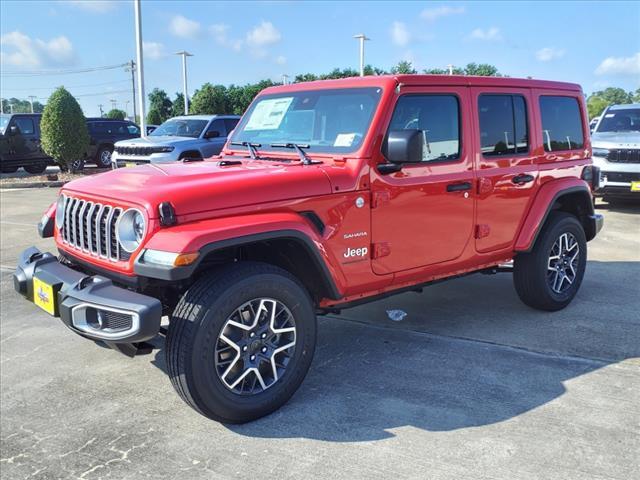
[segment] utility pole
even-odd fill
[[[188,52],[183,50],[184,51],[176,52],[176,55],[182,56],[183,83],[184,105],[184,114],[188,116],[188,103],[189,105],[187,86],[187,69],[186,58],[194,55]]]
[[[282,83],[283,85],[287,85],[288,83],[289,75],[285,74],[283,74],[282,77]]]
[[[4,99],[0,98],[0,114],[4,114]]]
[[[357,35],[356,35],[352,38],[359,39],[360,47],[360,76],[364,76],[364,42],[367,41],[371,40],[370,38],[366,37],[366,35],[362,33]]]
[[[132,92],[133,114],[134,123],[137,116],[136,107],[136,103],[135,80],[135,69],[136,65],[134,61],[131,60],[125,70],[131,72]]]
[[[128,117],[128,103],[130,103],[130,101],[129,100],[125,100],[125,117]]]
[[[34,113],[33,102],[34,99],[38,97],[31,95],[29,96],[28,96],[30,103],[31,111],[32,115]]]
[[[100,118],[102,118],[104,114],[103,113],[103,105],[101,104],[98,105],[100,112]]]
[[[453,75],[453,71],[454,65],[452,64],[448,64],[447,67],[449,71],[449,75]]]
[[[142,35],[141,4],[140,0],[134,0],[136,37],[137,74],[138,86],[138,96],[140,116],[140,125],[141,135],[143,138],[147,136],[146,129],[145,106],[144,77],[143,56]]]

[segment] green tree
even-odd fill
[[[190,113],[195,114],[224,114],[229,112],[227,104],[226,87],[222,85],[213,85],[207,81],[199,90],[196,90],[191,100],[190,107]]]
[[[176,93],[176,96],[172,103],[172,116],[177,116],[184,115],[184,97],[183,93]]]
[[[603,98],[599,96],[595,95],[591,95],[587,100],[587,107],[589,119],[592,119],[601,115],[601,114],[608,105],[608,102]]]
[[[350,68],[341,69],[337,68],[328,73],[320,75],[319,79],[323,80],[328,79],[337,79],[344,78],[355,77],[359,76],[359,72],[354,69]]]
[[[146,119],[146,123],[149,125],[159,125],[163,123],[162,117],[160,113],[157,109],[153,108],[148,111]]]
[[[315,74],[311,73],[308,73],[304,74],[299,74],[294,77],[294,83],[297,83],[314,81],[318,80],[318,76]]]
[[[498,72],[498,68],[494,66],[489,64],[484,64],[468,63],[464,68],[464,75],[485,76],[495,76],[499,77],[504,76]]]
[[[9,99],[2,99],[2,111],[5,113],[9,113],[13,110],[13,113],[31,113],[31,103],[27,100],[13,97]],[[33,101],[33,113],[40,113],[44,110],[44,105],[37,101]]]
[[[123,120],[126,118],[126,114],[127,113],[122,110],[116,109],[112,109],[106,114],[106,118],[119,120]]]
[[[410,61],[402,60],[391,69],[391,74],[416,74],[417,70],[415,69]]]
[[[633,103],[640,103],[640,88],[637,88],[634,93],[633,92],[632,99]]]
[[[172,116],[172,103],[165,91],[157,88],[155,88],[148,94],[149,102],[149,111],[153,110],[157,111],[161,119],[160,123],[164,122],[164,121]]]
[[[373,65],[366,65],[364,68],[364,72],[365,76],[380,75],[384,75],[389,73],[383,69],[376,67],[371,66]]]
[[[609,87],[603,90],[594,92],[593,94],[588,97],[587,102],[589,117],[592,118],[599,116],[607,106],[617,104],[628,104],[634,102],[634,96],[633,92],[626,92],[624,89],[615,87]],[[640,89],[637,89],[636,94],[640,94]]]
[[[53,158],[65,169],[75,170],[73,163],[85,157],[89,144],[89,137],[86,124],[86,120],[80,106],[74,97],[63,87],[59,87],[49,98],[43,112],[41,123],[41,144],[44,151]]]

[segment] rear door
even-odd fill
[[[39,158],[40,154],[39,138],[36,127],[36,124],[33,117],[27,116],[15,116],[11,123],[9,129],[12,139],[13,158],[23,160],[29,160]],[[14,129],[10,128],[14,125]]]
[[[207,158],[220,153],[226,141],[227,131],[225,125],[224,119],[217,118],[212,121],[205,132],[217,131],[219,135],[213,138],[205,139],[201,148],[201,152],[204,158]]]
[[[476,211],[476,249],[480,252],[489,252],[509,248],[512,244],[523,220],[529,203],[537,190],[538,182],[538,172],[531,144],[531,132],[533,123],[533,111],[530,90],[524,89],[481,87],[473,87],[471,92],[474,115],[474,127],[476,131],[476,164],[478,197]]]
[[[474,179],[470,127],[468,87],[405,87],[395,106],[388,130],[420,129],[424,136],[423,162],[416,164],[405,164],[401,171],[384,175],[373,169],[371,178],[372,200],[372,269],[377,274],[387,274],[453,260],[459,257],[472,237],[474,204],[473,185]]]

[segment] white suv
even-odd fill
[[[596,166],[600,168],[600,188],[595,192],[608,198],[617,197],[632,197],[640,198],[640,104],[627,104],[625,105],[614,105],[607,107],[601,116],[592,134],[593,161]]]

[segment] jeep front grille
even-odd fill
[[[640,163],[640,149],[613,149],[608,151],[607,160],[614,163],[630,163],[635,164]]]
[[[69,246],[87,253],[113,261],[126,260],[131,256],[121,249],[116,237],[116,222],[124,209],[72,197],[64,196],[65,208],[64,223],[61,230],[63,242]]]
[[[149,147],[127,146],[117,146],[114,148],[117,153],[122,155],[139,156],[148,156],[154,153],[160,153],[162,150],[157,147]]]

